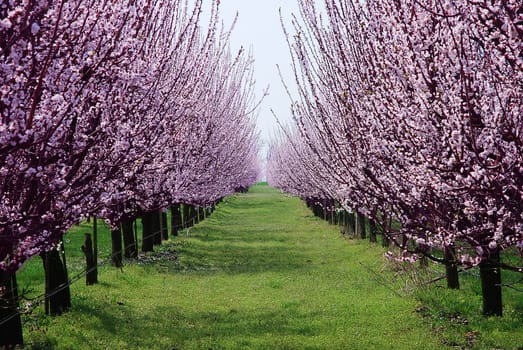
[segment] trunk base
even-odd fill
[[[480,273],[483,301],[483,316],[502,316],[502,294],[501,281],[500,260],[499,253],[497,253],[492,255],[490,259],[482,261],[480,264]]]
[[[16,275],[10,276],[0,275],[0,290],[5,290],[5,293],[0,294],[0,321],[5,321],[5,323],[0,324],[0,349],[14,349],[23,345],[23,338],[21,318],[18,308],[18,293],[16,279]]]

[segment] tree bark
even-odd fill
[[[49,315],[58,315],[68,310],[71,306],[70,290],[68,280],[65,257],[62,244],[62,250],[60,253],[56,248],[46,252],[41,253],[45,275],[45,292],[46,296],[45,303],[45,313]]]
[[[365,216],[362,214],[358,212],[357,211],[356,220],[356,226],[357,234],[359,238],[364,239],[366,238],[365,219]]]
[[[459,277],[458,268],[456,262],[455,254],[455,250],[454,246],[448,246],[444,248],[444,254],[446,261],[445,267],[446,273],[447,287],[450,289],[460,289],[459,281]]]
[[[112,261],[112,265],[118,268],[119,268],[123,266],[122,261],[122,235],[120,227],[118,225],[118,227],[111,230],[112,253],[111,257]]]
[[[347,226],[346,228],[347,223],[346,212],[345,210],[341,210],[339,213],[339,219],[340,231],[342,235],[345,235],[347,230]]]
[[[189,227],[191,227],[198,223],[197,220],[198,219],[197,214],[196,207],[189,204],[188,209],[189,215],[188,213],[189,221]]]
[[[161,234],[161,239],[164,240],[168,240],[169,238],[167,218],[167,213],[165,210],[161,210],[160,213],[160,220],[161,228],[160,226]]]
[[[480,269],[480,276],[482,289],[483,307],[483,315],[488,316],[502,316],[502,295],[501,280],[500,259],[499,252],[492,254],[490,258],[482,261],[479,265]]]
[[[368,222],[369,224],[369,230],[370,234],[369,238],[370,242],[375,243],[377,242],[377,229],[375,219],[369,218]]]
[[[94,262],[93,245],[91,237],[91,234],[87,233],[85,235],[85,243],[81,248],[85,256],[86,260],[86,267],[87,271],[86,276],[86,285],[92,285],[97,283],[97,275],[96,271],[97,267]]]
[[[192,206],[192,214],[194,225],[199,223],[199,219],[198,208],[197,206]]]
[[[161,221],[161,212],[160,210],[156,210],[151,213],[151,226],[153,238],[153,244],[156,245],[161,245],[162,243]]]
[[[98,234],[97,223],[97,219],[94,215],[93,218],[93,263],[95,267],[94,271],[92,272],[95,277],[94,277],[98,283],[97,275],[98,275],[97,265],[98,267]]]
[[[355,213],[347,212],[347,233],[351,235],[351,236],[355,236],[356,234],[356,224]]]
[[[203,221],[204,217],[203,212],[203,208],[199,207],[197,207],[198,218],[198,222],[199,222]]]
[[[312,209],[314,216],[321,218],[321,207],[318,203],[314,203],[312,206]]]
[[[145,252],[153,251],[154,249],[153,229],[154,224],[153,224],[155,213],[148,212],[143,214],[141,219],[142,221],[142,251]]]
[[[0,349],[14,349],[23,345],[23,336],[21,318],[18,308],[19,304],[18,293],[16,278],[16,274],[9,275],[0,273],[0,292],[0,305]]]
[[[190,219],[189,217],[190,213],[189,208],[190,210],[189,205],[185,204],[181,204],[181,205],[182,225],[184,229],[186,229],[191,226],[190,225],[189,223]]]
[[[130,259],[134,259],[138,257],[138,248],[136,243],[135,236],[133,229],[133,221],[135,220],[129,219],[124,219],[122,222],[122,229],[124,248],[124,257]]]
[[[178,236],[178,232],[182,227],[183,222],[182,221],[182,215],[181,208],[180,204],[174,204],[171,208],[171,235],[174,236]]]
[[[391,222],[385,213],[384,213],[382,217],[382,246],[385,247],[389,247],[390,245],[390,240],[388,236],[391,226]]]

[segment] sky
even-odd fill
[[[264,150],[270,136],[278,127],[275,119],[271,112],[271,108],[282,123],[291,121],[290,101],[281,82],[277,67],[278,64],[286,83],[292,88],[293,82],[289,50],[281,27],[279,9],[281,8],[283,18],[286,23],[290,23],[291,13],[299,14],[297,0],[220,0],[220,16],[226,27],[232,23],[237,12],[238,20],[231,36],[231,49],[234,53],[241,47],[251,50],[254,60],[254,68],[256,83],[256,97],[261,97],[265,89],[269,86],[269,95],[265,97],[261,105],[257,125],[261,135]],[[211,1],[207,0],[204,5],[208,9]],[[288,30],[292,33],[288,24]]]

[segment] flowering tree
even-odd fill
[[[52,248],[67,228],[81,217],[87,204],[102,197],[104,192],[91,191],[91,185],[111,172],[101,172],[103,161],[118,141],[110,137],[115,128],[108,113],[110,104],[117,101],[134,76],[128,68],[132,61],[131,48],[139,43],[137,35],[148,11],[137,14],[134,1],[128,2],[123,1],[110,7],[107,3],[88,1],[76,2],[12,1],[1,6],[1,43],[0,148],[0,198],[0,268],[3,278],[11,275],[27,258]],[[55,261],[59,252],[43,253],[44,264]],[[101,161],[99,166],[86,166],[88,159]],[[141,2],[137,5],[147,8],[148,2]],[[59,273],[66,274],[62,266]],[[7,283],[7,290],[14,287]]]
[[[484,313],[501,315],[501,281],[498,269],[500,251],[521,244],[521,195],[522,191],[521,172],[522,157],[521,118],[522,87],[521,66],[513,63],[521,59],[521,5],[514,3],[495,3],[464,1],[459,3],[445,2],[402,5],[393,2],[369,6],[369,12],[379,25],[372,29],[379,34],[375,40],[377,52],[383,53],[381,64],[384,74],[379,78],[386,83],[374,90],[377,101],[388,101],[383,110],[396,127],[393,137],[409,167],[419,169],[411,179],[411,205],[402,208],[405,217],[404,232],[426,250],[432,247],[457,248],[457,255],[462,263],[480,265],[484,300]],[[399,100],[392,100],[391,87],[403,97]]]
[[[96,183],[101,182],[122,164],[127,148],[118,135],[120,125],[113,115],[114,108],[136,81],[137,73],[132,71],[132,49],[138,45],[138,32],[144,20],[144,13],[136,14],[134,2],[121,2],[111,7],[107,4],[86,1],[78,2],[62,1],[54,4],[43,2],[27,5],[14,2],[3,8],[2,86],[1,163],[2,199],[0,207],[1,251],[0,269],[7,272],[16,270],[25,259],[53,246],[69,226],[79,220],[91,203],[103,201],[105,194]],[[149,3],[137,4],[146,8]]]
[[[149,172],[164,173],[165,169],[152,165],[162,154],[180,119],[186,117],[187,111],[197,107],[209,69],[203,69],[210,61],[204,59],[191,66],[191,59],[206,57],[214,48],[218,1],[214,2],[214,14],[206,37],[202,40],[198,22],[202,2],[197,1],[192,12],[181,2],[157,0],[123,0],[114,3],[91,1],[11,1],[0,6],[1,79],[0,106],[0,266],[4,296],[16,289],[12,275],[25,260],[42,252],[46,264],[59,259],[57,250],[44,253],[54,247],[67,228],[89,214],[97,212],[115,224],[128,210],[126,204],[140,193],[139,178]],[[65,275],[65,266],[59,265],[60,274]],[[62,305],[55,312],[61,312],[68,305]]]
[[[220,54],[222,49],[217,47],[219,63],[212,66],[220,68],[211,72],[205,91],[199,100],[199,107],[191,117],[187,119],[177,136],[180,141],[173,145],[175,158],[172,163],[173,169],[170,180],[165,184],[171,188],[173,203],[183,203],[203,206],[213,203],[219,199],[236,191],[236,189],[249,186],[256,181],[258,174],[254,171],[257,158],[257,137],[252,116],[256,108],[253,93],[253,81],[251,67],[252,59],[244,56],[244,52],[240,51],[236,57]]]
[[[485,314],[501,314],[499,273],[495,269],[499,264],[499,252],[509,247],[521,245],[521,193],[521,43],[522,7],[515,2],[449,1],[428,1],[401,3],[397,1],[355,2],[325,1],[326,23],[312,3],[303,1],[301,6],[304,25],[296,24],[297,33],[291,46],[297,70],[296,79],[300,88],[300,112],[297,119],[302,136],[311,149],[320,155],[330,150],[331,160],[324,162],[327,172],[352,191],[341,195],[348,204],[366,208],[371,214],[377,209],[395,216],[403,225],[396,241],[406,254],[429,255],[434,259],[450,263],[479,264],[482,277]],[[441,259],[429,254],[435,248],[443,249],[446,258]]]
[[[119,221],[140,216],[147,222],[158,220],[157,210],[169,207],[175,208],[181,203],[203,207],[233,192],[236,188],[252,184],[256,179],[257,173],[253,171],[257,154],[254,126],[251,116],[256,109],[252,94],[253,82],[250,71],[252,60],[241,50],[237,56],[231,56],[228,46],[231,29],[218,31],[216,27],[218,8],[216,2],[207,32],[202,34],[196,17],[188,17],[188,25],[179,27],[184,31],[168,33],[163,29],[166,25],[158,25],[153,44],[162,43],[159,47],[147,50],[145,56],[159,57],[156,62],[162,67],[166,61],[172,62],[167,72],[162,72],[162,99],[147,112],[154,122],[148,124],[150,129],[139,141],[144,142],[143,155],[138,161],[128,164],[123,170],[132,181],[124,182],[125,196],[118,198],[113,204],[103,208],[99,215],[108,218],[118,228]],[[156,228],[144,231],[143,251],[152,250]],[[179,35],[181,39],[173,42],[172,56],[164,57],[167,49],[164,43]],[[115,179],[116,188],[122,179]],[[113,193],[122,193],[117,189]]]

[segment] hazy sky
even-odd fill
[[[264,89],[269,85],[269,95],[264,99],[258,120],[258,127],[264,140],[268,140],[269,135],[277,128],[276,122],[270,111],[272,108],[282,122],[290,120],[290,102],[280,80],[276,65],[278,64],[288,84],[292,85],[292,77],[289,52],[281,27],[279,11],[280,7],[285,21],[289,24],[292,13],[298,14],[298,5],[297,0],[221,0],[220,5],[221,18],[226,26],[231,24],[237,12],[239,16],[231,38],[231,50],[236,51],[242,46],[247,49],[251,49],[253,53],[257,95],[261,97]],[[209,8],[209,1],[205,1],[205,6]]]

